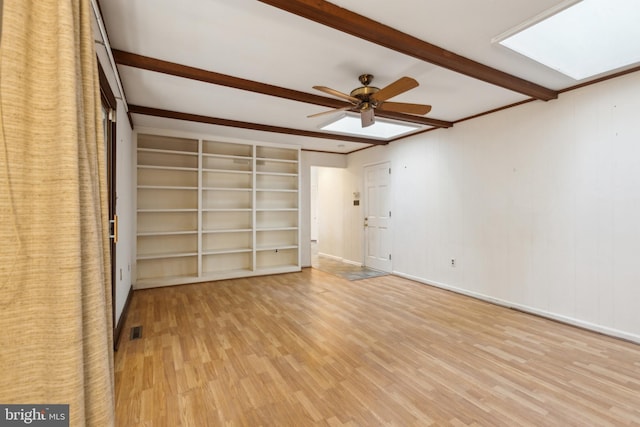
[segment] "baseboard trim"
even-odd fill
[[[343,258],[341,257],[325,253],[319,252],[318,251],[318,256],[327,258],[338,261],[342,261]]]
[[[122,334],[122,330],[126,322],[129,310],[130,304],[133,294],[133,286],[131,286],[121,314],[120,318],[114,331],[114,351],[118,350],[120,339]]]
[[[400,272],[395,271],[391,274],[430,286],[432,286],[501,306],[555,321],[598,333],[638,344],[640,344],[640,336],[630,333],[573,318],[542,310],[475,292],[456,287],[440,282],[428,280]]]
[[[359,267],[363,267],[363,264],[359,262],[354,261],[343,258],[342,261],[344,263],[352,265]]]
[[[348,264],[360,267],[364,266],[363,265],[362,263],[346,259],[346,258],[341,257],[324,253],[318,253],[318,256],[324,257],[330,259],[342,262]]]

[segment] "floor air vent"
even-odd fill
[[[136,326],[131,328],[130,336],[130,340],[140,339],[142,336],[142,326]]]

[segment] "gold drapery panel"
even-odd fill
[[[108,426],[114,423],[112,332],[107,206],[106,157],[102,133],[101,110],[96,59],[91,23],[91,6],[88,0],[3,0],[0,48],[0,367],[0,404],[70,404],[71,426]]]

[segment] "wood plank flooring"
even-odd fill
[[[313,269],[305,269],[301,273],[136,291],[116,360],[117,426],[524,426],[640,426],[640,346],[468,298],[391,275],[353,282]],[[143,338],[128,341],[128,329],[141,324]]]

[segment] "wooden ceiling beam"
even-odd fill
[[[258,0],[264,3],[379,45],[456,72],[538,99],[546,101],[557,98],[558,92],[482,64],[429,43],[363,16],[323,0]]]
[[[346,102],[335,99],[249,80],[171,62],[114,49],[112,53],[117,64],[123,65],[200,81],[282,98],[300,102],[324,106],[331,108],[342,108],[352,105]],[[376,116],[415,123],[428,126],[447,128],[453,126],[452,122],[414,115],[390,112],[376,111]]]
[[[174,119],[215,125],[276,133],[326,139],[375,145],[386,145],[391,141],[378,140],[369,138],[345,136],[290,128],[267,125],[226,119],[161,109],[135,105],[129,105],[129,112],[133,114],[139,114],[164,118]]]

